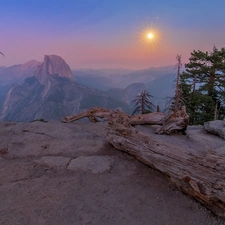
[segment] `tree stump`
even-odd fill
[[[185,134],[186,129],[188,125],[189,120],[189,116],[186,112],[186,108],[183,106],[181,110],[176,112],[173,112],[167,115],[164,120],[163,126],[158,129],[157,129],[156,133],[159,134],[169,134],[175,131],[179,131]]]

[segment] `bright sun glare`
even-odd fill
[[[147,26],[142,29],[141,28],[140,35],[140,40],[143,46],[152,48],[156,48],[158,45],[160,41],[162,36],[161,32],[157,27],[153,26]]]
[[[147,36],[148,39],[152,39],[154,37],[153,33],[148,33]]]

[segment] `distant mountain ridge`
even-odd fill
[[[79,113],[91,107],[101,107],[115,109],[119,107],[129,114],[132,110],[132,106],[131,102],[142,90],[147,89],[153,97],[153,103],[160,105],[162,109],[165,104],[165,97],[171,96],[172,92],[172,85],[175,73],[173,66],[145,69],[136,71],[127,69],[105,69],[97,70],[85,69],[77,70],[72,72],[69,66],[60,56],[52,55],[45,55],[43,63],[33,60],[26,63],[9,67],[0,67],[0,120],[27,121],[42,118],[49,120],[60,120],[64,116]]]
[[[78,69],[73,71],[78,71],[88,74],[102,75],[106,76],[115,74],[120,75],[128,74],[134,72],[135,70],[130,69],[126,69],[122,68],[112,69],[103,68],[101,69]]]
[[[106,70],[104,74],[104,70],[91,70],[73,70],[73,73],[78,83],[91,87],[93,87],[93,86],[98,89],[106,91],[107,90],[111,88],[119,88],[123,89],[133,83],[143,83],[147,84],[166,75],[171,76],[175,74],[174,67],[175,66],[166,66],[162,67],[152,67],[147,69],[137,70],[136,71],[132,70],[125,70],[126,72],[125,73],[121,73],[122,69],[119,73],[112,73],[116,71],[117,70]]]
[[[125,102],[129,105],[131,105],[133,99],[134,100],[136,98],[137,94],[146,89],[146,85],[143,83],[133,83],[124,89],[114,88],[109,89],[109,90],[105,92],[112,97],[119,100],[119,99]]]
[[[102,107],[114,109],[118,107],[122,108],[124,111],[129,112],[130,108],[126,103],[115,99],[106,94],[94,89],[80,85],[76,82],[71,70],[67,63],[60,57],[53,55],[49,56],[45,55],[43,63],[37,63],[36,66],[32,66],[32,73],[25,73],[29,76],[19,83],[12,86],[9,91],[8,91],[1,109],[0,120],[27,121],[43,118],[50,121],[55,120],[61,120],[63,116],[74,114],[92,107]],[[18,68],[25,66],[21,65]]]
[[[165,66],[163,67],[153,67],[146,69],[134,71],[125,71],[128,73],[122,74],[110,74],[108,70],[104,75],[103,70],[99,70],[99,74],[96,69],[92,74],[92,70],[78,70],[72,71],[78,83],[90,87],[103,91],[110,95],[118,100],[122,100],[128,103],[129,101],[127,95],[131,99],[139,93],[137,91],[136,93],[134,88],[131,94],[127,94],[126,88],[130,86],[132,87],[132,84],[145,84],[142,86],[138,86],[148,90],[150,94],[154,96],[152,100],[155,105],[159,105],[161,109],[164,109],[170,96],[173,96],[174,92],[173,88],[173,84],[176,77],[176,71],[174,70],[174,66]]]
[[[35,60],[31,60],[26,63],[9,67],[0,67],[0,84],[3,85],[9,85],[13,83],[21,83],[22,81],[28,77],[33,76],[37,67],[38,66],[42,63]]]

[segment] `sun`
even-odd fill
[[[148,33],[147,36],[148,39],[153,39],[154,38],[154,34],[152,33]]]
[[[162,34],[161,30],[157,27],[152,25],[150,26],[146,26],[142,28],[140,28],[140,32],[139,38],[141,45],[145,47],[147,49],[151,48],[152,49],[157,49],[161,40]]]
[[[149,28],[142,31],[142,42],[146,43],[145,44],[145,45],[156,46],[156,45],[159,40],[159,34],[158,30],[151,28]]]

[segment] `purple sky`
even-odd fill
[[[175,64],[175,58],[176,54],[182,54],[183,62],[187,62],[191,51],[196,50],[211,51],[214,45],[219,48],[225,47],[225,31],[224,27],[225,15],[224,11],[225,7],[225,0],[219,0],[215,1],[191,0],[187,1],[169,0],[156,1],[146,0],[39,0],[0,0],[1,5],[0,9],[1,19],[0,51],[4,53],[6,57],[0,57],[0,66],[9,66],[26,62],[34,59],[42,62],[45,54],[55,54],[60,56],[65,59],[72,69],[77,68],[120,68],[118,67],[137,69]],[[148,28],[153,28],[158,33],[158,37],[152,43],[148,42],[143,37],[143,31]]]

